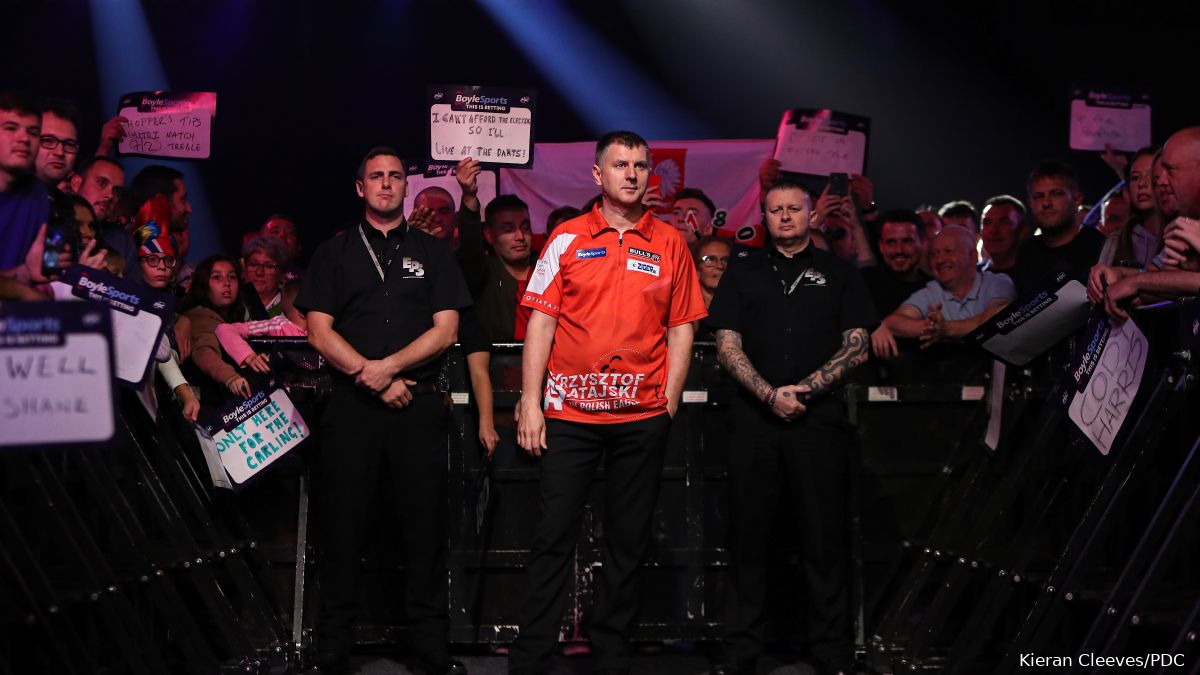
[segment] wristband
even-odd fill
[[[777,397],[778,389],[774,387],[772,387],[765,401],[769,407],[773,407]]]

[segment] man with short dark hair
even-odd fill
[[[1018,250],[1016,263],[1008,273],[1016,285],[1019,295],[1031,291],[1040,279],[1048,275],[1060,264],[1065,264],[1073,278],[1085,283],[1090,269],[1098,260],[1104,241],[1103,235],[1093,228],[1080,226],[1076,220],[1076,210],[1083,200],[1075,171],[1071,166],[1060,162],[1044,162],[1032,172],[1027,181],[1030,217],[1040,233],[1021,244]]]
[[[801,185],[785,180],[770,185],[764,196],[770,245],[735,261],[724,275],[711,303],[708,325],[715,329],[720,364],[741,386],[730,407],[735,445],[729,449],[730,553],[723,661],[710,672],[752,674],[765,643],[768,543],[777,505],[789,491],[802,551],[802,576],[807,595],[803,620],[811,653],[827,671],[849,670],[853,660],[849,586],[848,487],[853,431],[838,393],[848,374],[868,358],[868,329],[877,322],[863,279],[851,264],[813,245],[810,235],[811,197]]]
[[[713,233],[713,219],[716,211],[714,203],[701,189],[686,187],[676,193],[669,223],[682,234],[690,248],[700,239]]]
[[[456,218],[459,230],[459,245],[456,254],[473,297],[478,317],[492,342],[523,341],[531,310],[519,307],[534,261],[533,240],[528,206],[518,196],[509,194],[496,196],[487,206],[482,224],[480,220],[477,179],[481,169],[478,161],[468,158],[461,162],[455,174],[463,194],[461,207]],[[484,250],[484,242],[492,249],[490,253]]]
[[[989,198],[984,204],[981,220],[981,232],[983,247],[989,257],[988,270],[995,272],[1008,272],[1016,265],[1018,252],[1026,219],[1027,209],[1020,200],[1010,195],[999,195]]]
[[[86,160],[78,166],[78,171],[70,176],[69,191],[87,200],[91,204],[97,220],[108,221],[115,215],[115,205],[125,185],[125,174],[123,168],[117,161],[105,156],[96,156]]]
[[[592,211],[559,226],[548,242],[523,295],[522,304],[531,310],[522,363],[522,395],[517,406],[518,443],[540,459],[540,512],[527,562],[528,593],[520,611],[520,631],[509,656],[510,673],[550,673],[563,615],[570,564],[595,470],[603,463],[606,477],[602,564],[589,635],[597,673],[629,673],[633,652],[626,639],[639,603],[635,574],[646,550],[661,475],[670,420],[678,407],[691,355],[694,322],[705,315],[696,273],[685,240],[673,227],[655,217],[642,201],[648,186],[650,158],[647,142],[633,132],[612,132],[597,143],[593,176],[604,197]]]
[[[938,211],[938,215],[944,226],[958,225],[977,235],[980,229],[978,213],[975,207],[969,200],[956,200],[945,203]]]
[[[318,665],[331,670],[343,668],[353,643],[353,621],[358,612],[358,582],[361,575],[360,558],[371,518],[367,511],[380,471],[390,470],[400,509],[406,565],[404,607],[410,625],[411,645],[423,669],[432,675],[466,673],[464,666],[448,657],[447,539],[445,516],[447,407],[436,381],[444,353],[456,340],[460,309],[471,304],[463,280],[447,244],[408,225],[402,212],[407,183],[404,163],[394,149],[379,146],[367,153],[358,169],[356,188],[365,205],[361,223],[323,243],[314,254],[294,306],[306,312],[310,344],[333,366],[333,384],[322,422],[324,430],[320,459],[322,487],[321,608],[318,626]]]
[[[883,264],[862,269],[862,274],[878,316],[886,316],[896,309],[904,300],[927,283],[929,278],[920,268],[925,246],[922,237],[923,222],[915,212],[904,210],[891,210],[880,215],[877,220],[882,223],[880,229],[879,251]],[[899,347],[887,326],[880,324],[871,334],[872,347],[875,354],[883,359],[898,355]]]
[[[41,111],[41,131],[40,144],[35,163],[36,177],[51,188],[67,187],[61,183],[69,177],[76,163],[79,147],[77,128],[78,124],[78,114],[74,105],[68,101],[60,99],[52,99],[43,103]]]
[[[40,276],[40,268],[32,271],[26,267],[26,254],[49,217],[50,208],[46,186],[34,176],[35,159],[39,151],[41,132],[41,111],[24,95],[14,92],[0,91],[0,273],[28,282],[31,275]]]

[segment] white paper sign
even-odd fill
[[[532,167],[534,107],[534,91],[455,85],[430,86],[430,158],[435,162],[454,162],[471,157],[485,164],[515,167]]]
[[[113,406],[112,368],[107,310],[79,304],[53,306],[54,303],[31,303],[18,309],[6,306],[0,314],[0,446],[34,446],[108,441],[115,430]]]
[[[210,157],[212,124],[216,109],[216,94],[212,92],[137,92],[122,96],[118,114],[126,118],[125,135],[118,146],[121,153],[164,157],[201,159]]]
[[[1118,150],[1133,152],[1151,144],[1151,108],[1148,102],[1124,95],[1095,92],[1088,92],[1086,97],[1081,96],[1074,99],[1071,104],[1070,149],[1102,152],[1107,144]]]
[[[1114,438],[1120,430],[1128,414],[1130,406],[1138,393],[1148,351],[1147,338],[1131,319],[1119,325],[1112,325],[1085,387],[1075,393],[1069,404],[1068,416],[1104,456],[1109,453]]]
[[[266,390],[261,390],[234,409],[223,414],[220,421],[229,428],[210,426],[211,436],[224,467],[235,484],[242,484],[280,458],[310,435],[309,428],[283,389],[275,389],[268,395]],[[235,423],[225,422],[225,417]]]
[[[92,270],[76,265],[69,269],[52,287],[57,298],[89,300],[110,307],[116,378],[125,384],[140,387],[145,379],[164,329],[164,316],[169,316],[174,300],[169,294],[129,280],[114,276],[103,270]]]
[[[785,112],[778,131],[774,158],[780,161],[782,171],[820,176],[826,176],[832,173],[845,173],[860,174],[864,173],[869,129],[869,119],[829,110],[798,109]]]

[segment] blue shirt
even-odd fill
[[[1016,290],[1013,281],[1005,274],[977,270],[975,280],[966,296],[960,299],[942,287],[936,279],[931,281],[910,296],[902,305],[910,305],[917,309],[923,319],[927,315],[929,306],[940,303],[942,307],[942,316],[947,320],[960,320],[974,317],[984,312],[993,300],[1002,299],[1012,302],[1016,297]]]
[[[47,190],[44,184],[32,176],[16,181],[7,192],[0,192],[0,270],[8,270],[24,263],[26,255],[41,225],[47,223],[50,212],[50,206]]]

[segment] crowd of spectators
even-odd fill
[[[1200,284],[1200,130],[1180,130],[1161,148],[1145,148],[1127,157],[1111,151],[1103,156],[1116,173],[1114,186],[1091,186],[1100,216],[1093,225],[1085,224],[1084,190],[1072,165],[1047,161],[1030,171],[1024,197],[997,193],[979,207],[961,198],[936,208],[920,205],[878,209],[870,179],[851,174],[845,195],[829,188],[810,196],[813,243],[859,268],[881,321],[871,333],[872,356],[885,360],[939,343],[956,341],[1063,264],[1114,317],[1125,318],[1131,305],[1163,297],[1195,295]],[[38,105],[17,93],[3,92],[0,103],[0,298],[34,300],[53,295],[43,267],[46,224],[56,219],[73,223],[79,237],[61,254],[62,262],[99,268],[174,293],[178,301],[166,362],[179,361],[188,381],[173,373],[165,379],[192,416],[193,389],[205,405],[249,392],[245,373],[270,370],[266,358],[220,335],[305,334],[305,316],[292,305],[304,273],[300,231],[293,217],[275,212],[244,237],[240,255],[215,255],[194,263],[188,259],[190,203],[183,174],[156,164],[128,177],[114,149],[125,131],[121,117],[105,123],[97,152],[79,162],[78,116],[72,103],[57,98]],[[446,189],[430,186],[416,195],[409,223],[451,243],[474,300],[474,315],[462,327],[477,356],[472,379],[486,378],[486,344],[522,340],[530,311],[518,304],[546,236],[560,223],[595,208],[595,202],[555,209],[545,224],[545,235],[534,234],[527,205],[517,195],[499,195],[484,207],[476,195],[480,163],[464,159],[455,172],[463,196],[459,204]],[[679,189],[663,219],[680,232],[691,249],[706,306],[726,270],[746,247],[713,226],[718,208],[699,185]],[[781,176],[779,162],[767,160],[758,175],[763,193]],[[662,209],[663,201],[653,186],[643,200],[648,208]],[[697,337],[711,339],[712,332],[701,324]]]

